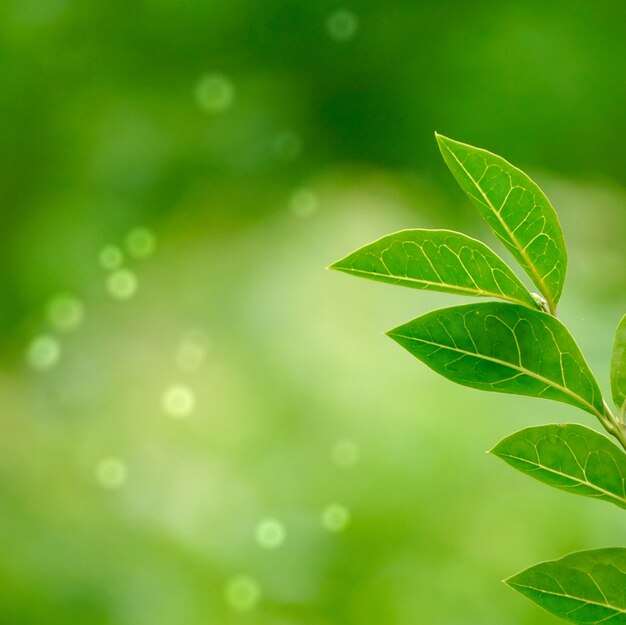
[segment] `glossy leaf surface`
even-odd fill
[[[504,438],[490,452],[518,470],[546,484],[574,494],[595,498],[612,503],[622,508],[626,508],[626,454],[604,436],[589,428],[575,424],[566,425],[545,425],[524,429]]]
[[[561,559],[542,563],[532,567],[506,580],[507,584],[551,613],[566,620],[579,625],[597,625],[601,624],[622,625],[626,624],[626,548],[612,548],[579,552],[568,555]]]
[[[384,237],[355,251],[343,259],[333,264],[330,268],[378,281],[410,287],[473,296],[494,297],[536,308],[535,301],[516,275],[494,252],[481,242],[462,234],[445,230],[427,230],[417,229],[398,232]]]
[[[594,377],[574,340],[564,326],[555,318],[547,314],[514,304],[487,302],[454,307],[433,311],[390,331],[388,335],[438,373],[459,384],[483,390],[532,396],[564,402],[578,407],[600,418],[604,415],[603,398]]]
[[[538,186],[523,172],[499,156],[487,151],[437,135],[437,139],[443,158],[456,179],[495,234],[516,258],[548,302],[550,309],[554,310],[562,292],[567,269],[567,253],[559,220],[550,202]]]

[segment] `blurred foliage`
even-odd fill
[[[624,2],[441,0],[338,3],[274,0],[144,1],[6,0],[0,3],[0,121],[1,261],[0,380],[4,435],[0,444],[0,623],[164,624],[361,625],[428,623],[435,625],[556,623],[497,582],[531,563],[573,550],[625,543],[618,511],[547,491],[480,453],[515,428],[537,422],[586,420],[567,407],[518,398],[490,397],[440,381],[377,334],[430,308],[459,300],[356,282],[321,269],[358,245],[395,229],[414,226],[452,227],[483,236],[486,232],[440,162],[432,131],[492,149],[535,174],[561,215],[572,257],[562,310],[605,387],[612,328],[626,306],[624,260],[626,159],[622,158],[626,88],[622,76]]]

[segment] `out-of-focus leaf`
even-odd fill
[[[330,267],[350,274],[383,282],[416,288],[473,296],[493,297],[535,308],[537,304],[531,295],[511,269],[489,248],[481,242],[463,234],[446,230],[430,230],[417,229],[398,232],[384,237],[355,251]]]
[[[602,624],[621,625],[626,624],[626,548],[610,548],[573,553],[558,560],[540,563],[506,580],[507,584],[554,615],[579,625],[596,625]]]
[[[444,160],[460,185],[472,201],[495,234],[515,257],[547,300],[550,310],[554,311],[563,289],[567,265],[567,253],[559,220],[548,199],[538,186],[523,172],[495,154],[436,134],[437,140]]]
[[[602,396],[596,381],[576,343],[567,330],[557,319],[547,314],[514,304],[488,302],[448,308],[433,311],[390,331],[388,335],[438,373],[459,384],[483,390],[525,395],[556,400],[576,406],[602,419],[605,413]]]
[[[524,429],[505,438],[490,451],[518,470],[548,485],[576,494],[608,501],[622,508],[626,508],[626,454],[604,436],[585,426],[574,424],[565,425],[545,425]]]
[[[613,398],[618,408],[622,409],[626,403],[626,314],[618,325],[616,332],[613,349],[611,367],[611,382]]]

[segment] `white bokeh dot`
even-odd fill
[[[153,254],[156,247],[156,237],[150,229],[143,227],[137,227],[130,231],[127,235],[125,240],[126,248],[129,254],[137,258],[146,258]]]
[[[321,516],[322,525],[327,531],[334,532],[339,532],[345,529],[349,523],[350,519],[350,515],[348,509],[344,506],[340,504],[331,504],[324,509]]]
[[[261,590],[257,581],[251,577],[244,575],[239,575],[229,580],[225,589],[225,598],[228,604],[234,611],[241,612],[247,612],[253,610],[258,603],[261,597]]]
[[[128,300],[135,294],[138,286],[137,279],[134,273],[126,269],[119,269],[109,275],[106,283],[107,289],[111,297],[118,300]]]
[[[195,396],[192,390],[187,386],[180,384],[174,384],[166,389],[162,397],[162,407],[166,414],[174,418],[183,418],[189,416],[193,411],[195,407]]]
[[[312,190],[308,188],[300,188],[293,193],[289,203],[291,212],[298,217],[305,218],[310,216],[318,210],[319,202],[317,194]]]
[[[223,75],[218,73],[210,73],[203,76],[197,83],[195,89],[195,95],[196,101],[199,107],[206,112],[215,114],[223,112],[227,110],[232,106],[235,96],[235,91],[233,86],[229,79]]]
[[[354,13],[346,9],[338,9],[329,15],[326,24],[326,29],[329,36],[336,41],[343,42],[348,41],[354,37],[358,29],[358,19]]]
[[[127,466],[120,458],[111,456],[101,459],[96,466],[96,476],[97,480],[102,487],[107,489],[112,490],[122,487],[127,482]]]
[[[121,267],[123,263],[124,257],[120,248],[114,245],[107,245],[99,251],[99,262],[102,267],[108,271],[112,271]]]
[[[286,531],[284,526],[279,520],[272,518],[262,519],[255,529],[255,538],[258,545],[263,548],[269,550],[278,548],[284,543],[286,536]]]
[[[47,309],[47,316],[50,323],[55,329],[62,331],[70,331],[76,329],[82,323],[84,316],[84,308],[82,302],[76,297],[66,294],[60,294],[53,298],[49,303]]]
[[[27,363],[34,369],[38,371],[45,371],[54,367],[59,361],[61,354],[61,346],[57,338],[49,334],[44,334],[34,338],[27,349],[26,356]]]

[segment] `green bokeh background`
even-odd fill
[[[535,562],[579,549],[626,544],[623,513],[609,506],[544,488],[483,453],[501,437],[526,424],[590,420],[566,405],[457,388],[406,355],[381,332],[457,297],[408,291],[325,272],[323,267],[360,244],[397,229],[428,226],[460,229],[494,243],[438,156],[433,130],[491,149],[531,172],[559,211],[570,250],[570,271],[560,315],[573,329],[605,390],[613,328],[626,307],[626,166],[625,3],[617,1],[362,0],[344,4],[323,0],[107,0],[0,0],[0,213],[0,345],[0,623],[108,625],[502,625],[547,625],[558,622],[503,586],[499,580]],[[123,276],[137,279],[137,290],[126,299],[113,298],[116,272],[101,266],[101,252],[109,245],[123,250]],[[171,417],[163,400],[174,385],[196,401],[186,417]],[[69,297],[85,314],[65,332],[53,311],[59,296]],[[259,525],[274,518],[285,531],[284,542],[272,550],[258,544]],[[154,253],[137,256],[127,239],[138,227],[156,237]],[[350,515],[343,527],[328,528],[328,506]]]

